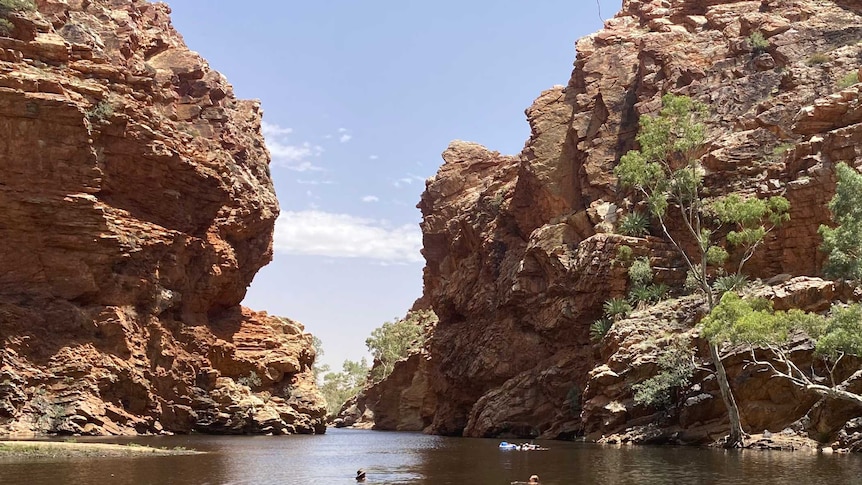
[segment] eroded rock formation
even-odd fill
[[[44,432],[114,434],[196,431],[222,433],[266,433],[323,432],[324,408],[310,371],[314,358],[311,339],[300,324],[239,306],[255,273],[271,259],[273,225],[279,211],[268,169],[269,157],[260,133],[261,111],[258,102],[237,100],[228,81],[185,45],[171,25],[168,6],[140,0],[37,0],[38,11],[10,15],[12,37],[0,37],[0,312],[0,432],[21,435]]]
[[[708,105],[708,142],[702,158],[708,197],[736,191],[761,197],[784,195],[792,203],[791,221],[772,234],[746,268],[753,277],[786,281],[795,276],[817,276],[823,261],[816,228],[830,219],[825,206],[835,190],[834,164],[841,161],[862,165],[859,85],[839,87],[842,78],[855,78],[862,47],[862,2],[844,1],[779,0],[773,1],[625,0],[619,13],[599,32],[578,41],[574,72],[567,86],[546,90],[526,112],[533,133],[519,156],[504,156],[472,143],[453,142],[443,155],[444,163],[422,196],[426,298],[441,319],[430,342],[428,378],[438,406],[425,419],[427,431],[445,434],[564,437],[585,433],[596,439],[659,419],[634,405],[630,386],[654,372],[654,355],[640,343],[661,341],[666,332],[691,332],[700,304],[683,300],[620,324],[602,347],[591,344],[588,327],[601,313],[604,300],[626,293],[626,270],[613,262],[618,246],[629,245],[637,256],[648,255],[660,281],[681,283],[685,268],[657,230],[647,238],[627,238],[612,233],[617,220],[635,201],[618,185],[612,171],[623,154],[635,147],[639,118],[657,111],[664,93],[687,95]],[[752,375],[731,358],[730,373],[749,431],[778,430],[816,411],[813,398],[767,383],[766,376]],[[662,426],[686,430],[685,440],[702,441],[715,437],[723,426],[723,409],[712,384],[701,381],[703,391],[684,416]],[[824,436],[834,437],[845,421],[862,411],[844,411],[829,420],[808,416]],[[815,292],[818,301],[829,301],[828,282],[793,279],[795,293]],[[762,34],[768,45],[757,45],[755,33]],[[842,436],[858,434],[858,424]],[[834,402],[820,405],[835,410]]]

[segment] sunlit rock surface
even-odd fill
[[[140,0],[37,0],[38,11],[12,15],[12,37],[0,37],[0,337],[0,432],[22,436],[37,433],[123,434],[196,431],[218,433],[322,433],[324,408],[311,373],[314,357],[311,339],[300,324],[239,306],[255,273],[271,260],[273,226],[279,210],[268,168],[269,158],[261,133],[260,104],[236,99],[229,83],[186,45],[170,23],[168,6]]]
[[[711,380],[701,375],[701,391],[680,415],[663,418],[633,404],[631,386],[655,372],[655,345],[675,333],[689,333],[703,312],[700,303],[687,298],[635,315],[598,346],[589,340],[589,325],[601,315],[604,300],[626,294],[626,268],[613,263],[618,246],[631,245],[636,256],[648,255],[660,281],[679,285],[686,274],[682,263],[658,231],[641,240],[612,234],[615,222],[633,203],[612,174],[621,156],[634,147],[639,117],[655,113],[665,92],[689,96],[708,105],[708,142],[702,154],[708,197],[735,191],[765,197],[782,194],[792,203],[791,221],[772,233],[745,268],[754,277],[793,283],[774,287],[776,300],[794,298],[823,310],[832,299],[847,296],[827,282],[794,277],[818,275],[823,261],[817,227],[830,220],[826,206],[835,189],[834,165],[841,160],[859,165],[862,136],[859,84],[840,89],[839,81],[856,73],[862,49],[862,1],[779,1],[629,0],[603,30],[578,41],[576,65],[568,84],[544,92],[526,112],[533,133],[520,154],[506,157],[476,144],[456,141],[443,153],[444,163],[422,196],[426,299],[441,319],[428,346],[428,381],[437,406],[422,418],[427,432],[456,435],[569,437],[584,434],[596,440],[654,423],[659,433],[642,433],[629,439],[706,442],[727,431],[721,403]],[[847,420],[862,413],[828,402],[812,407],[816,399],[743,369],[740,356],[728,360],[731,383],[740,400],[744,424],[750,432],[779,431],[803,419],[796,429],[818,429],[817,439],[833,439]],[[760,31],[770,44],[763,50],[754,49],[749,36]],[[858,423],[840,432],[842,437],[858,436]],[[805,342],[800,342],[800,358],[805,359]]]

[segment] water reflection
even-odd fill
[[[265,437],[226,437],[192,436],[138,438],[135,442],[152,446],[192,448],[210,452],[204,455],[159,457],[131,457],[88,459],[0,459],[0,484],[56,485],[61,484],[133,485],[156,484],[198,485],[203,484],[352,484],[357,469],[364,468],[368,474],[367,484],[431,483],[436,484],[506,484],[538,474],[546,485],[579,483],[592,484],[666,484],[670,483],[743,484],[759,483],[778,484],[825,483],[862,484],[862,457],[854,455],[821,455],[804,452],[727,451],[690,448],[652,447],[609,447],[567,442],[543,442],[548,451],[502,451],[497,448],[498,440],[446,438],[409,433],[392,433],[350,430],[331,430],[323,436]]]

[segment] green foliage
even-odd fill
[[[603,305],[605,316],[612,321],[617,321],[627,316],[632,310],[631,306],[624,298],[613,298],[606,301]]]
[[[763,33],[759,31],[755,31],[750,34],[748,38],[748,42],[751,48],[753,53],[758,54],[765,52],[769,48],[770,44],[768,40],[764,37]]]
[[[612,327],[613,323],[610,319],[606,318],[602,318],[590,324],[590,337],[591,341],[595,343],[600,342]]]
[[[0,17],[0,36],[9,36],[14,29],[14,25],[8,20]]]
[[[323,384],[320,389],[326,401],[327,413],[330,416],[335,416],[340,410],[344,403],[361,391],[367,379],[369,371],[367,362],[364,358],[358,362],[346,360],[343,363],[341,372],[328,372],[323,378]]]
[[[793,143],[788,142],[782,143],[776,146],[772,150],[772,154],[778,157],[782,156],[790,150],[795,146]]]
[[[693,352],[687,339],[676,339],[662,352],[657,361],[659,369],[658,374],[642,382],[632,386],[635,403],[639,405],[666,408],[673,402],[675,390],[689,386],[694,369],[692,358]]]
[[[848,73],[838,80],[837,85],[837,89],[844,89],[853,85],[859,82],[858,74],[856,71]]]
[[[103,121],[109,119],[114,113],[112,105],[106,100],[101,100],[92,107],[91,109],[86,112],[86,117],[92,122],[99,121]]]
[[[651,284],[644,286],[635,286],[630,291],[628,301],[634,306],[641,308],[645,305],[656,303],[666,298],[670,288],[665,284]]]
[[[717,198],[708,205],[708,209],[711,213],[720,223],[730,225],[734,228],[727,233],[727,242],[732,246],[742,250],[738,271],[740,273],[744,264],[752,257],[754,252],[771,230],[790,220],[790,202],[782,196],[774,196],[767,199],[761,199],[753,197],[744,198],[737,194],[731,194],[727,196]]]
[[[811,316],[800,325],[816,342],[815,350],[817,354],[824,356],[833,361],[837,360],[843,354],[862,356],[862,306],[855,304],[847,307],[833,306],[829,316],[818,320],[815,316]]]
[[[744,290],[749,284],[748,276],[741,274],[731,274],[733,275],[728,275],[717,277],[713,283],[713,290],[720,296],[727,292],[733,291],[736,292]]]
[[[770,340],[779,341],[784,341],[787,337],[786,329],[782,330],[776,326],[771,309],[771,302],[761,299],[744,299],[734,292],[727,292],[722,297],[720,301],[700,323],[702,336],[715,344],[720,344],[725,342],[738,343],[759,344]]]
[[[799,332],[804,332],[815,341],[815,353],[835,363],[843,354],[862,356],[862,305],[858,304],[847,306],[833,305],[828,317],[795,309],[773,312],[771,302],[761,299],[744,299],[732,292],[728,292],[722,297],[721,301],[701,323],[702,335],[711,341],[717,343],[727,342],[737,344],[781,346],[788,343],[791,336]]]
[[[396,362],[408,356],[411,352],[420,348],[424,345],[425,333],[425,327],[436,323],[437,318],[432,310],[409,312],[405,318],[385,323],[373,331],[370,337],[366,339],[366,345],[375,359],[375,365],[372,377],[374,382],[378,382],[386,378],[392,371]]]
[[[701,272],[699,266],[696,267],[687,271],[683,286],[684,294],[692,294],[703,290],[702,286],[701,286],[697,275]]]
[[[703,105],[695,102],[688,97],[667,94],[662,98],[663,106],[657,117],[640,117],[640,128],[636,139],[642,148],[628,152],[613,171],[623,186],[636,188],[646,196],[650,212],[657,217],[663,217],[670,202],[690,201],[702,182],[702,168],[694,159],[695,152],[701,147],[705,139],[705,126],[698,121],[705,109]]]
[[[617,248],[617,254],[616,252],[615,262],[625,265],[630,263],[633,259],[633,251],[631,247],[626,245],[622,245]]]
[[[648,234],[649,230],[649,217],[645,214],[641,212],[635,211],[624,216],[621,220],[618,229],[620,233],[627,236],[642,237]]]
[[[0,16],[5,16],[11,13],[28,11],[32,11],[36,9],[35,4],[30,0],[0,0]]]
[[[316,336],[312,336],[312,346],[315,352],[315,362],[312,370],[314,376],[315,382],[318,382],[320,377],[324,374],[330,370],[328,365],[323,364],[319,364],[320,360],[324,354],[323,344],[321,339]]]
[[[632,285],[628,295],[628,300],[631,305],[640,307],[644,305],[657,302],[664,298],[669,290],[668,286],[664,284],[652,284],[654,274],[647,257],[640,257],[635,260],[628,269],[629,279]]]
[[[658,115],[653,117],[645,116],[640,118],[640,128],[637,140],[641,149],[630,151],[622,157],[614,172],[623,186],[634,188],[645,198],[651,215],[656,218],[663,231],[681,252],[692,271],[697,261],[710,249],[710,232],[700,230],[703,226],[701,219],[703,203],[699,193],[702,189],[704,171],[697,158],[698,153],[705,141],[705,126],[700,120],[705,112],[705,107],[686,96],[667,94],[662,98],[663,106]],[[694,261],[685,253],[668,232],[666,222],[667,212],[670,207],[677,208],[683,224],[696,240],[701,253]],[[707,292],[706,273],[704,268],[697,279],[699,287]]]
[[[812,66],[822,64],[830,61],[830,57],[824,53],[815,53],[807,59],[806,63],[808,66]]]
[[[252,389],[260,387],[262,385],[262,381],[256,372],[250,371],[249,376],[240,377],[236,379],[236,382],[241,385],[244,385]]]
[[[35,10],[35,4],[29,0],[0,0],[0,36],[10,36],[14,28],[14,24],[7,19],[8,16],[13,13]]]
[[[634,286],[645,286],[650,284],[653,279],[653,272],[648,257],[639,257],[633,261],[628,270],[629,279]]]
[[[820,226],[819,232],[823,240],[821,248],[827,255],[827,260],[824,266],[824,273],[829,277],[850,280],[858,283],[862,278],[862,176],[853,168],[844,163],[839,163],[836,168],[838,181],[835,195],[828,206],[837,227],[833,228],[824,225]]]

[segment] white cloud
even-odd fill
[[[336,183],[331,180],[315,180],[297,179],[295,183],[302,185],[318,186],[321,185],[332,185]]]
[[[280,125],[267,123],[266,121],[262,121],[262,134],[266,137],[275,137],[284,136],[292,133],[293,129],[288,127],[286,128],[278,126]]]
[[[345,143],[351,140],[352,138],[352,136],[348,134],[342,134],[339,139],[340,143]]]
[[[374,202],[378,202],[379,198],[377,196],[369,195],[361,198],[362,201],[368,203]]]
[[[423,183],[425,182],[425,178],[410,174],[408,176],[400,178],[394,181],[393,184],[396,188],[400,188],[406,186],[411,185],[415,182]]]
[[[384,221],[361,218],[346,214],[329,213],[316,210],[309,211],[290,211],[281,214],[276,223],[274,249],[282,253],[296,255],[310,255],[343,258],[367,258],[389,263],[415,263],[424,261],[420,253],[421,243],[421,234],[418,225],[411,224],[394,227]]]
[[[312,144],[308,142],[297,144],[288,140],[288,136],[294,132],[291,128],[285,128],[278,125],[262,122],[262,130],[268,148],[272,157],[272,161],[275,166],[280,166],[297,172],[322,171],[322,168],[312,163],[309,159],[320,157],[324,150],[321,146]]]
[[[340,133],[345,133],[349,131],[348,129],[344,128],[339,128],[338,131]]]
[[[370,155],[369,158],[371,160],[375,160],[379,159],[379,156],[377,155]]]

